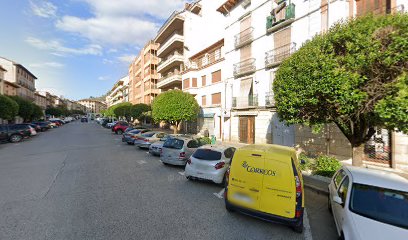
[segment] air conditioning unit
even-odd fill
[[[241,5],[243,8],[247,8],[251,3],[251,0],[243,0],[241,4]]]

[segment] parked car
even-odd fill
[[[82,117],[81,120],[81,122],[88,122],[88,118],[84,117]]]
[[[117,122],[114,126],[113,124],[113,126],[111,130],[111,131],[116,133],[117,134],[123,134],[128,127],[129,127],[129,123],[122,121]]]
[[[198,148],[188,160],[185,169],[185,175],[188,180],[195,179],[209,180],[215,183],[219,184],[223,184],[225,181],[225,174],[230,165],[231,159],[236,149],[233,147],[222,145],[205,145]]]
[[[31,136],[32,132],[35,131],[32,127],[28,125],[14,124],[10,124],[8,125],[0,125],[0,141],[8,141],[13,143],[20,142],[23,138]]]
[[[36,132],[41,132],[41,128],[38,124],[30,123],[28,124],[36,130]]]
[[[160,156],[160,160],[166,165],[168,164],[184,166],[186,165],[187,161],[197,148],[204,144],[196,139],[192,138],[184,137],[173,137],[167,139],[164,143],[161,152]]]
[[[155,142],[160,141],[160,139],[166,136],[167,134],[163,132],[151,131],[144,133],[139,136],[137,136],[137,140],[133,143],[140,148],[145,148],[149,149],[150,145]]]
[[[32,125],[31,123],[22,123],[18,124],[13,124],[18,127],[19,126],[23,126],[28,127],[29,132],[30,132],[29,136],[35,136],[37,135],[37,131],[36,130]]]
[[[149,153],[152,155],[156,156],[160,156],[160,155],[162,148],[163,145],[166,140],[171,137],[174,137],[174,135],[170,135],[172,134],[168,135],[167,135],[160,139],[160,140],[153,143],[149,146]]]
[[[132,130],[123,134],[122,137],[122,142],[126,142],[129,145],[134,145],[135,142],[138,136],[151,130],[145,129],[135,129],[133,130]]]
[[[107,129],[108,128],[112,128],[117,122],[118,121],[112,121],[114,122],[110,122],[106,124]]]
[[[304,197],[303,182],[295,149],[277,145],[267,144],[269,145],[251,145],[245,146],[236,150],[233,157],[230,168],[227,172],[225,194],[224,192],[225,206],[228,211],[236,211],[272,222],[276,222],[291,226],[293,230],[299,233],[303,232]]]
[[[329,186],[329,193],[328,206],[332,213],[340,239],[390,239],[397,240],[407,239],[408,233],[408,179],[398,174],[394,173],[371,169],[349,166],[343,166],[333,177]]]
[[[56,124],[58,127],[62,126],[64,123],[62,120],[50,119],[49,121]]]
[[[34,124],[38,125],[40,127],[40,131],[43,132],[48,130],[52,128],[51,123],[49,122],[41,121],[39,122],[31,122]]]

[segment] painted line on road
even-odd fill
[[[312,234],[307,212],[306,208],[305,207],[304,214],[304,239],[307,240],[313,240]]]
[[[140,165],[144,164],[148,163],[147,162],[143,160],[139,160],[137,161]]]
[[[217,198],[222,199],[223,199],[224,194],[225,190],[225,188],[223,188],[220,192],[216,193],[213,193],[213,196],[214,194]]]
[[[178,174],[180,174],[182,176],[186,175],[185,174],[184,170],[183,172],[178,172]]]

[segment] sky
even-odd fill
[[[0,30],[0,56],[22,64],[37,77],[36,86],[37,91],[49,91],[73,100],[77,100],[92,96],[96,97],[107,93],[117,80],[127,75],[130,63],[149,39],[153,38],[162,24],[174,11],[183,8],[184,0],[41,0],[2,0],[0,11],[2,22]]]

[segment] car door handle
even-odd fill
[[[257,189],[252,188],[248,190],[255,192],[259,192],[259,190]]]

